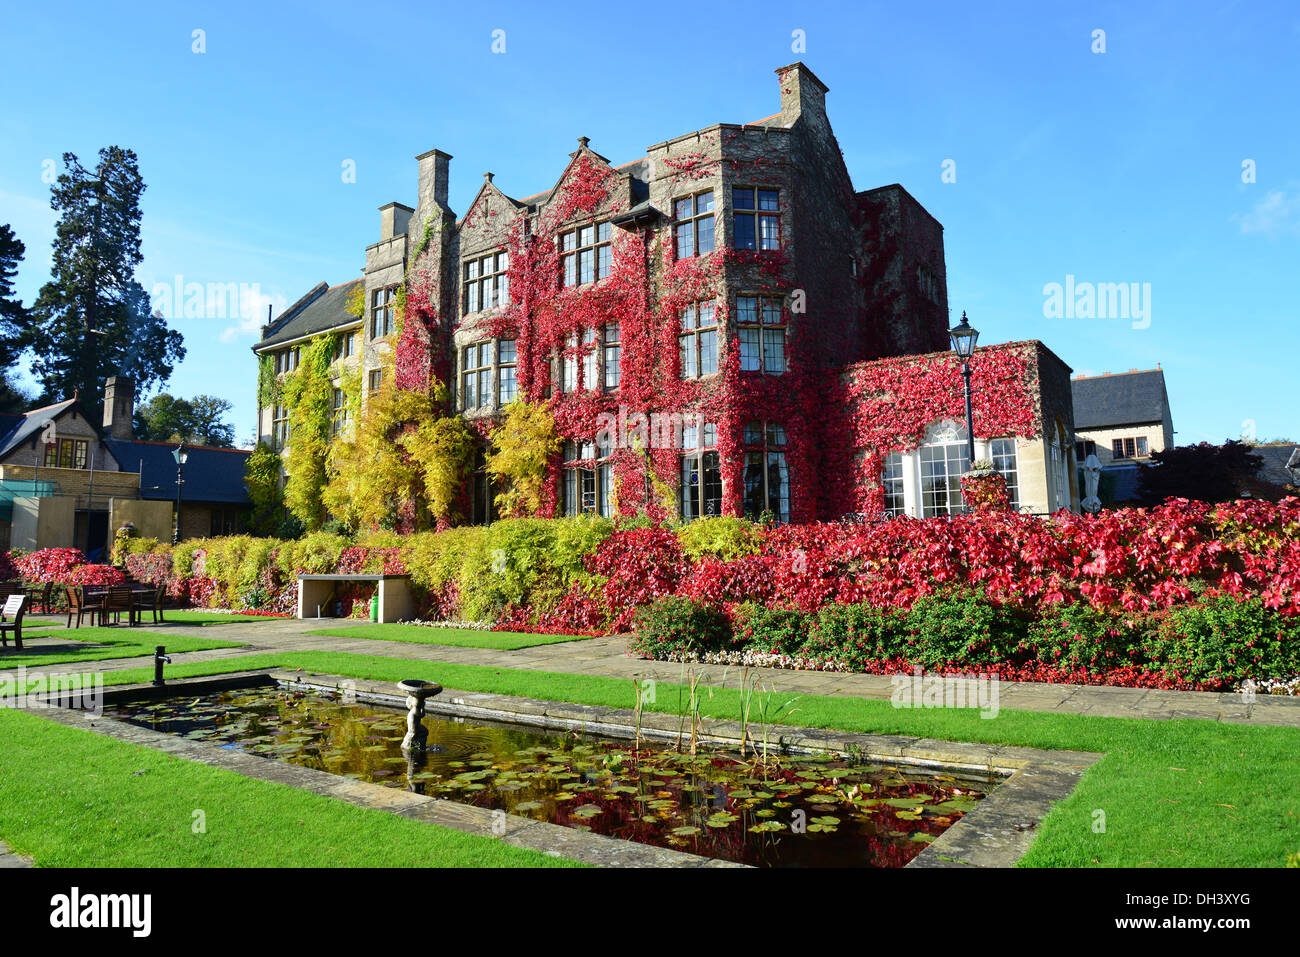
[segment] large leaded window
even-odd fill
[[[381,289],[372,290],[370,331],[371,339],[378,339],[388,336],[393,332],[397,293],[398,287],[394,285]],[[293,366],[297,367],[297,358],[295,357]]]
[[[563,285],[567,287],[596,281],[609,275],[612,261],[610,222],[584,226],[564,233],[559,237]]]
[[[679,502],[682,520],[688,521],[704,516],[716,516],[721,514],[722,486],[716,424],[694,420],[683,425],[681,433],[680,486]]]
[[[563,466],[561,472],[561,511],[565,517],[593,513],[612,518],[614,509],[613,476],[610,458],[612,450],[608,444],[592,442],[581,443],[566,441],[563,447]]]
[[[716,305],[712,302],[690,303],[682,312],[680,319],[679,350],[680,362],[680,378],[689,380],[718,372],[718,359]]]
[[[970,464],[967,445],[964,439],[956,442],[923,446],[918,452],[922,506],[922,515],[927,518],[961,513],[964,508],[960,484],[961,476],[969,470]]]
[[[782,298],[763,296],[738,296],[736,319],[741,371],[756,371],[772,374],[783,374],[786,370],[786,328],[784,323]]]
[[[789,522],[789,474],[786,456],[786,434],[783,425],[753,422],[746,425],[743,433],[744,459],[744,506],[746,517],[757,518],[768,512],[781,522]]]
[[[780,220],[780,199],[778,190],[748,187],[733,187],[733,245],[736,250],[777,250],[781,248]]]
[[[488,340],[465,347],[462,351],[461,378],[461,409],[466,410],[474,410],[491,404],[492,398],[491,384],[492,380],[492,341]]]
[[[289,434],[288,411],[286,404],[277,403],[273,406],[272,415],[272,438],[276,449],[283,449],[287,444]]]
[[[517,344],[515,340],[500,340],[498,344],[498,406],[504,407],[515,399],[517,392]]]
[[[462,305],[465,315],[509,304],[508,279],[508,252],[500,251],[474,257],[464,261],[462,279],[463,284]]]
[[[676,221],[674,231],[676,258],[681,259],[711,253],[714,248],[715,219],[714,214],[714,193],[710,190],[693,196],[676,200],[674,204],[674,216]]]

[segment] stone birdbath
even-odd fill
[[[421,722],[425,714],[425,703],[428,698],[437,695],[443,690],[440,684],[420,679],[406,679],[398,683],[397,687],[406,694],[405,702],[408,708],[407,723],[407,731],[401,745],[403,752],[417,751],[422,753],[425,749],[428,730]]]

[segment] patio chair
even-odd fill
[[[90,615],[93,624],[97,618],[101,624],[105,617],[103,595],[96,595],[88,600],[83,586],[66,586],[66,591],[68,602],[68,628],[73,627],[72,620],[75,614],[77,628],[81,627],[82,620],[86,615]]]
[[[0,581],[0,599],[5,599],[14,594],[21,594],[25,593],[24,587],[22,581]]]
[[[142,617],[145,612],[152,612],[154,624],[164,620],[163,615],[163,607],[166,596],[165,589],[162,584],[158,584],[153,592],[136,592],[134,596],[135,602],[135,614],[137,622],[142,621]]]
[[[22,635],[22,620],[27,602],[26,594],[11,594],[5,600],[0,617],[0,647],[7,647],[7,635],[12,631],[17,650],[23,650]]]
[[[54,582],[34,583],[26,586],[26,593],[29,600],[28,609],[34,613],[38,610],[43,613],[50,613],[52,609]]]
[[[115,585],[108,587],[103,606],[103,614],[106,618],[109,613],[113,615],[114,624],[120,623],[120,616],[124,611],[128,616],[128,624],[133,627],[136,623],[136,612],[133,589],[128,585]]]

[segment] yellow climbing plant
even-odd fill
[[[462,419],[444,417],[446,390],[437,382],[430,391],[397,389],[390,362],[385,368],[380,391],[372,394],[355,420],[355,426],[336,438],[330,454],[328,482],[323,491],[324,505],[334,517],[357,529],[392,527],[404,505],[411,504],[416,524],[425,524],[429,518],[450,521],[457,491],[461,487],[472,450],[471,436]]]
[[[502,490],[494,499],[502,518],[527,517],[537,514],[541,507],[549,462],[559,449],[561,440],[558,435],[549,402],[531,403],[519,397],[505,407],[503,420],[490,431],[490,448],[486,454],[486,468]]]

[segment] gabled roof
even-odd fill
[[[190,502],[248,505],[250,501],[244,479],[246,462],[252,451],[204,446],[185,446],[189,454],[184,473],[183,501]],[[172,454],[175,446],[170,443],[106,438],[103,442],[125,471],[141,471],[140,494],[142,498],[175,501],[177,465]]]
[[[11,417],[15,420],[10,426],[6,434],[0,435],[0,459],[2,459],[18,446],[29,439],[42,428],[43,422],[57,418],[77,403],[74,398],[56,404],[32,410],[22,415]]]
[[[364,278],[359,278],[330,288],[324,281],[320,283],[273,321],[267,334],[254,348],[257,350],[324,332],[342,325],[359,322],[361,317],[347,312],[347,303],[355,288],[364,283]]]
[[[1075,429],[1080,430],[1096,429],[1127,425],[1164,422],[1168,404],[1163,371],[1157,369],[1119,374],[1076,378],[1071,381],[1073,397]]]

